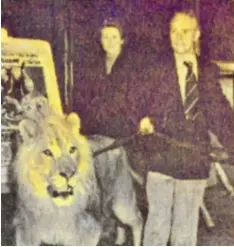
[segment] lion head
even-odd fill
[[[37,121],[33,119],[24,119],[19,125],[19,131],[23,142],[20,144],[14,167],[16,179],[21,194],[25,193],[32,196],[37,199],[50,201],[57,206],[65,206],[72,205],[77,197],[77,195],[86,193],[88,183],[84,181],[92,172],[90,149],[86,138],[79,133],[80,125],[80,120],[77,114],[73,113],[66,116],[57,115],[51,112],[42,120]]]

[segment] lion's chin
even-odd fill
[[[71,195],[67,197],[66,198],[62,197],[53,198],[52,201],[53,199],[53,203],[60,207],[69,206],[73,203],[74,199],[74,197],[75,196]]]
[[[72,204],[74,199],[74,197],[73,188],[70,186],[67,187],[69,188],[65,191],[59,191],[53,188],[51,185],[47,187],[47,190],[55,205],[56,204],[58,206],[68,206]]]

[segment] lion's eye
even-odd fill
[[[53,157],[53,153],[48,149],[45,149],[43,152],[44,154],[48,156]]]
[[[77,151],[77,147],[73,146],[71,146],[69,152],[71,154],[75,153]]]

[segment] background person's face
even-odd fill
[[[104,27],[101,31],[101,43],[104,50],[107,54],[117,54],[119,53],[124,42],[118,29],[119,28],[113,27]]]
[[[171,21],[170,26],[170,35],[171,45],[174,51],[175,52],[179,54],[195,53],[194,42],[197,42],[199,38],[200,33],[197,27],[196,21],[195,18],[194,18],[182,13],[177,13]]]
[[[26,77],[24,82],[24,86],[28,93],[30,93],[34,91],[34,83],[31,78],[27,77]]]

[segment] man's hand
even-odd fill
[[[142,135],[146,135],[154,133],[154,127],[149,117],[145,117],[141,119],[140,122],[139,126],[139,130]]]

